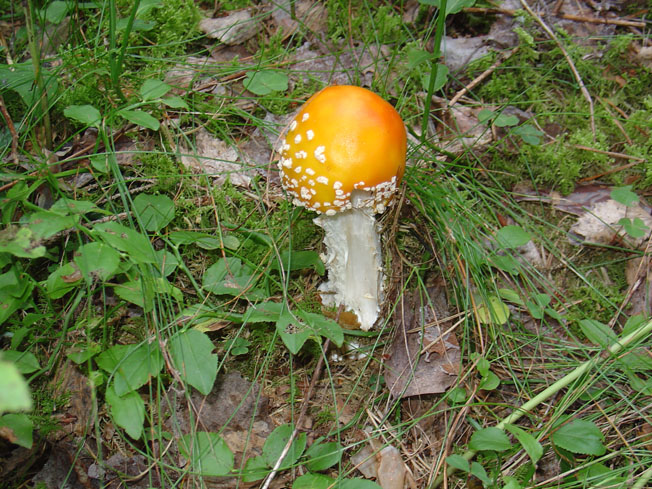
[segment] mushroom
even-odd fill
[[[319,91],[306,102],[290,124],[285,139],[281,141],[279,168],[282,173],[282,183],[295,205],[304,206],[320,215],[313,221],[324,230],[326,253],[323,257],[328,273],[328,281],[319,287],[324,306],[340,305],[355,314],[362,330],[369,330],[378,318],[383,289],[383,271],[380,242],[375,215],[383,212],[392,201],[405,169],[406,145],[406,131],[401,117],[391,105],[373,92],[357,86],[332,86]]]

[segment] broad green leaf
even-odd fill
[[[430,61],[433,55],[428,51],[423,49],[415,48],[409,48],[407,54],[408,68],[411,70],[417,67],[422,63],[426,61]]]
[[[14,364],[21,374],[27,374],[32,373],[40,369],[40,365],[35,355],[30,352],[23,352],[11,350],[6,350],[2,352],[2,359],[14,363]]]
[[[460,12],[463,8],[470,7],[475,3],[475,0],[448,0],[446,6],[446,16]],[[434,7],[440,8],[441,4],[441,0],[417,0],[421,3],[425,5],[436,6]]]
[[[606,448],[603,443],[604,436],[596,425],[591,421],[580,419],[576,419],[564,425],[552,434],[551,438],[554,444],[564,449],[576,454],[600,456],[606,454]]]
[[[468,395],[466,391],[463,387],[456,387],[449,390],[447,399],[453,403],[462,403],[467,400]]]
[[[497,297],[491,296],[486,301],[478,300],[477,314],[480,321],[484,324],[505,324],[510,316],[509,308]]]
[[[117,271],[120,264],[120,254],[113,248],[101,242],[92,242],[81,246],[75,254],[74,260],[85,280],[90,284],[96,278],[105,281],[112,277]]]
[[[29,215],[29,227],[39,238],[44,239],[48,238],[66,229],[74,227],[79,222],[79,215],[68,216],[48,211],[39,211]]]
[[[323,275],[325,272],[325,267],[318,253],[313,251],[285,251],[280,253],[281,261],[283,265],[283,269],[286,273],[292,271],[313,268],[319,275]],[[272,268],[275,270],[279,270],[279,266],[278,261],[274,261]]]
[[[40,238],[36,234],[36,233],[27,227],[16,227],[12,226],[0,231],[0,253],[4,252],[22,258],[38,258],[44,256],[46,252],[45,246],[42,246]]]
[[[591,342],[604,348],[606,348],[617,340],[617,336],[615,332],[605,324],[593,319],[585,319],[578,322],[583,333]]]
[[[330,339],[336,346],[341,347],[344,341],[344,337],[342,327],[337,322],[327,318],[320,314],[312,313],[304,311],[298,311],[297,314],[301,319],[303,319],[316,335]]]
[[[498,291],[499,297],[508,302],[514,303],[522,306],[525,305],[523,301],[518,292],[512,289],[500,288]]]
[[[449,69],[446,65],[440,63],[439,62],[435,79],[433,91],[437,91],[443,88],[446,83],[448,79]],[[422,86],[425,91],[429,90],[431,75],[432,77],[432,73],[426,73],[422,78]]]
[[[477,462],[471,462],[470,473],[479,479],[485,484],[487,485],[492,483],[483,466]]]
[[[305,464],[308,469],[312,471],[320,471],[325,470],[339,463],[341,459],[343,451],[343,447],[338,442],[315,442],[307,449],[304,456],[306,460]]]
[[[264,478],[271,472],[271,468],[267,464],[262,456],[255,456],[250,458],[249,458],[245,464],[243,471],[242,480],[245,482],[254,482],[260,480]]]
[[[249,307],[243,317],[243,322],[248,323],[274,322],[278,321],[284,311],[287,311],[287,306],[281,303],[271,302],[263,302]]]
[[[161,100],[165,105],[174,109],[189,109],[187,104],[181,97],[177,96],[170,96],[172,97],[167,97]]]
[[[493,124],[498,127],[511,127],[517,125],[519,121],[518,117],[514,115],[510,115],[502,113],[500,113],[494,118]]]
[[[487,428],[481,429],[473,433],[469,442],[469,447],[474,450],[483,450],[504,451],[510,449],[512,445],[507,435],[501,430],[495,427],[489,427]]]
[[[516,425],[506,424],[505,427],[508,431],[514,435],[528,455],[535,466],[543,454],[543,447],[534,437]]]
[[[69,118],[86,125],[95,127],[99,127],[101,120],[101,115],[98,109],[90,105],[72,105],[64,109],[64,115]]]
[[[48,296],[52,299],[59,299],[65,295],[79,284],[82,278],[82,276],[77,267],[72,263],[68,263],[60,267],[59,267],[49,275],[45,283]]]
[[[496,242],[503,248],[510,249],[519,247],[524,245],[531,240],[531,235],[520,227],[515,225],[508,225],[499,229],[496,233]]]
[[[649,228],[640,217],[636,217],[633,219],[625,218],[621,218],[617,223],[622,226],[627,234],[632,237],[637,239],[642,238],[646,236],[649,230]]]
[[[49,22],[55,24],[60,24],[73,6],[72,2],[55,0],[49,3],[45,9],[41,11],[42,16]]]
[[[506,484],[502,486],[502,489],[523,489],[522,485],[519,482],[516,478],[508,476],[504,478],[505,483]]]
[[[180,440],[179,447],[181,454],[190,461],[191,469],[193,473],[207,477],[215,477],[224,476],[230,473],[234,466],[234,456],[226,443],[218,434],[201,431],[185,435]]]
[[[207,291],[219,295],[229,295],[236,296],[250,291],[255,283],[255,279],[251,269],[247,266],[242,264],[241,260],[234,257],[228,257],[220,259],[205,271],[202,281],[203,288]]]
[[[462,456],[457,454],[454,454],[447,457],[446,461],[450,466],[467,473],[470,471],[470,466],[468,461]]]
[[[113,285],[113,289],[117,296],[126,301],[136,305],[142,308],[144,312],[149,312],[153,309],[155,294],[149,282],[143,282],[139,277],[138,279],[119,284]]]
[[[288,87],[288,76],[284,73],[278,71],[268,70],[263,70],[259,71],[248,71],[242,85],[248,90],[257,95],[267,95],[274,92],[285,91]]]
[[[133,110],[123,109],[119,111],[118,110],[118,114],[127,120],[132,123],[146,128],[154,131],[158,131],[160,124],[158,120],[148,113],[140,110]]]
[[[506,272],[514,275],[519,273],[521,269],[521,264],[510,254],[506,254],[502,255],[493,253],[489,258],[489,261],[491,265],[497,268]]]
[[[544,317],[546,309],[551,300],[550,296],[546,294],[534,294],[526,301],[526,305],[529,311],[533,318],[537,319],[541,319]]]
[[[639,198],[637,194],[632,191],[632,185],[627,186],[619,187],[613,189],[610,194],[611,198],[616,201],[627,206],[632,206],[639,202]]]
[[[141,97],[144,101],[148,101],[157,99],[161,98],[170,91],[172,87],[160,80],[154,79],[147,79],[143,84],[140,89],[140,93]]]
[[[98,344],[95,343],[90,345],[79,345],[73,348],[65,354],[72,361],[78,365],[82,364],[88,361],[89,359],[102,352],[102,347]]]
[[[354,478],[352,479],[345,479],[340,482],[336,487],[338,489],[382,489],[380,485],[372,481],[360,478]]]
[[[295,479],[292,485],[292,489],[327,489],[336,488],[340,487],[335,484],[336,480],[330,477],[320,474],[307,473]]]
[[[116,222],[98,223],[93,229],[94,233],[101,237],[106,243],[120,251],[127,253],[130,259],[141,264],[157,262],[152,245],[147,237],[132,229]]]
[[[236,249],[240,246],[240,242],[235,236],[227,235],[223,235],[221,240],[219,236],[211,234],[191,231],[174,231],[168,234],[169,238],[177,247],[181,245],[194,244],[203,249],[210,250],[219,249],[223,247],[227,249]]]
[[[7,414],[0,416],[0,430],[2,431],[3,437],[13,443],[28,449],[32,449],[33,439],[33,424],[31,419],[25,414]]]
[[[500,384],[500,378],[494,373],[490,371],[482,378],[478,386],[479,389],[484,390],[493,390],[497,388]]]
[[[581,482],[582,486],[588,488],[595,489],[603,487],[606,489],[615,488],[622,488],[629,487],[622,484],[626,481],[626,477],[624,477],[609,467],[601,463],[593,463],[586,467],[579,470],[576,475],[577,479]]]
[[[64,197],[62,197],[55,202],[50,208],[49,211],[62,215],[71,215],[76,214],[83,215],[90,212],[103,213],[109,213],[101,209],[94,203],[89,201],[69,199]]]
[[[123,396],[119,396],[115,391],[111,385],[106,388],[106,400],[109,405],[111,414],[116,424],[124,429],[130,437],[137,441],[142,435],[145,416],[145,404],[141,397],[135,392],[129,392]]]
[[[516,127],[512,131],[512,133],[520,137],[526,143],[535,146],[541,145],[541,139],[544,134],[543,132],[537,129],[533,125],[526,123]]]
[[[149,231],[159,231],[169,224],[175,216],[175,206],[173,201],[168,197],[164,195],[151,195],[142,193],[138,195],[134,200],[134,207],[139,216],[144,227]]]
[[[276,322],[276,329],[283,342],[292,354],[297,354],[310,336],[314,334],[312,328],[296,317],[288,311],[284,312]]]
[[[114,153],[100,153],[94,154],[89,157],[91,165],[95,171],[102,173],[110,173],[112,166],[117,168],[117,161],[116,157]]]
[[[278,460],[293,431],[294,427],[292,424],[286,424],[278,427],[270,434],[264,444],[262,456],[269,467],[273,467]],[[303,432],[298,434],[292,443],[287,453],[284,457],[280,465],[279,470],[284,470],[294,465],[304,452],[306,445],[306,433]]]
[[[150,378],[159,374],[163,365],[162,355],[157,344],[153,342],[136,345],[116,345],[101,353],[96,359],[97,365],[113,377],[113,384],[117,396],[121,396],[131,391],[136,390],[146,384]]]
[[[167,277],[175,271],[179,264],[179,262],[176,256],[166,248],[155,251],[158,269],[160,270],[163,277]]]
[[[213,353],[214,346],[207,335],[194,329],[190,329],[178,333],[169,340],[168,346],[175,367],[179,372],[182,378],[204,395],[208,395],[212,390],[217,374],[217,355]]]
[[[27,383],[20,373],[16,365],[8,361],[0,360],[0,414],[8,412],[30,410],[32,409],[32,401]]]

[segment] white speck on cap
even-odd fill
[[[319,146],[315,149],[314,154],[315,158],[322,163],[325,163],[326,159],[324,152],[325,152],[325,146]]]
[[[295,153],[295,157],[298,159],[304,159],[308,156],[306,151],[302,150]]]
[[[324,213],[328,216],[331,216],[335,215],[337,211],[334,209],[329,209]]]
[[[314,137],[314,131],[312,130],[307,130],[306,132],[306,136],[309,141],[313,139]]]
[[[342,185],[343,185],[342,182],[338,181],[335,181],[333,185],[333,188],[336,190],[341,189]]]
[[[294,131],[296,129],[297,125],[297,121],[295,120],[293,120],[290,125],[289,127],[289,131]]]
[[[287,168],[291,168],[293,163],[291,158],[281,159],[282,163],[282,165]]]
[[[316,178],[316,180],[317,182],[325,185],[328,185],[329,180],[328,179],[326,176],[321,175]]]
[[[301,123],[302,122],[304,122],[308,120],[309,118],[309,113],[304,113],[302,117]]]
[[[300,166],[298,166],[293,170],[297,173],[301,173],[302,169],[302,167]]]
[[[311,194],[308,188],[304,187],[301,187],[300,192],[301,198],[305,199],[303,200],[308,200],[311,198]]]
[[[297,134],[294,139],[294,143],[297,144],[299,144],[301,142],[302,138],[300,134]]]
[[[310,175],[311,176],[315,175],[315,171],[311,168],[307,167],[305,170],[306,174]]]

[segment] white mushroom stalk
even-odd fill
[[[362,330],[369,330],[378,319],[383,289],[382,255],[375,214],[382,213],[391,202],[404,173],[406,149],[406,130],[400,117],[392,106],[374,93],[360,87],[348,86],[333,86],[320,91],[306,102],[290,125],[281,145],[278,167],[282,174],[282,184],[295,203],[321,215],[314,222],[324,229],[326,251],[324,258],[329,280],[320,287],[323,305],[342,306],[355,314]]]
[[[325,231],[324,242],[326,253],[322,258],[328,271],[328,280],[318,288],[322,293],[322,303],[327,306],[342,306],[356,315],[362,330],[369,330],[378,319],[382,297],[384,279],[380,237],[377,231],[377,223],[372,209],[364,203],[370,200],[370,192],[354,190],[351,196],[352,208],[332,216],[321,215],[313,221]]]

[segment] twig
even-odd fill
[[[261,489],[268,489],[271,483],[277,475],[283,460],[287,454],[298,433],[308,408],[310,398],[318,380],[319,380],[327,352],[330,345],[330,341],[328,338],[324,343],[322,355],[320,356],[316,366],[307,392],[304,398],[303,404],[292,433],[283,449],[274,466],[261,487]],[[336,317],[336,321],[339,319],[341,308]]]
[[[11,135],[11,155],[14,163],[18,165],[18,136],[14,125],[10,115],[7,110],[4,100],[0,93],[0,111],[7,124],[8,129]]]
[[[601,150],[581,145],[573,145],[574,148],[587,151],[610,156],[617,158],[628,159],[633,160],[637,162],[643,162],[648,161],[644,158],[628,155],[623,153]]]
[[[616,355],[624,348],[630,344],[649,335],[652,331],[652,320],[632,333],[617,341],[610,346],[605,350],[597,354],[591,359],[582,363],[571,372],[554,383],[516,410],[496,425],[497,429],[504,430],[505,426],[514,423],[524,415],[534,410],[535,408],[561,390],[568,386],[603,361]],[[444,474],[440,474],[432,485],[431,489],[438,487],[444,481]],[[467,461],[472,459],[476,454],[477,450],[469,450],[462,455]],[[458,470],[449,465],[447,471],[449,475]]]
[[[639,21],[634,21],[622,19],[618,19],[582,16],[577,15],[560,13],[560,14],[555,13],[554,15],[559,18],[572,21],[599,24],[608,24],[628,27],[645,28],[646,26],[645,22]],[[500,14],[511,16],[517,15],[517,10],[497,8],[490,8],[470,7],[462,9],[466,12],[471,13]],[[544,16],[545,12],[537,12],[537,15]]]
[[[535,19],[548,35],[557,45],[563,54],[578,84],[583,95],[589,104],[591,129],[595,140],[596,131],[593,100],[577,70],[571,58],[563,45],[555,35],[551,29],[538,14],[533,11],[525,0],[519,0],[524,9]]]
[[[449,101],[449,106],[452,106],[459,101],[459,99],[467,93],[474,88],[497,69],[502,63],[508,59],[514,54],[516,53],[519,48],[518,46],[510,51],[502,54],[497,61],[493,64],[477,77],[473,80],[467,85],[455,94],[455,96]]]

